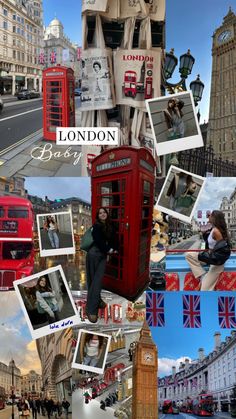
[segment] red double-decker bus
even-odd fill
[[[135,98],[137,93],[137,73],[134,71],[126,71],[124,75],[124,92],[125,96],[127,96]]]
[[[214,414],[214,407],[213,396],[210,394],[200,394],[197,398],[193,400],[193,413],[200,416],[213,416]]]
[[[164,400],[162,408],[162,413],[165,414],[172,414],[173,412],[172,400]]]
[[[13,288],[13,281],[32,274],[34,262],[33,235],[33,208],[31,202],[26,199],[17,197],[2,196],[0,199],[0,291],[5,291]]]

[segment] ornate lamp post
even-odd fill
[[[174,49],[172,48],[170,52],[167,52],[165,56],[164,71],[164,83],[165,87],[170,94],[172,94],[187,91],[186,80],[191,73],[193,66],[195,62],[195,58],[191,54],[189,49],[186,54],[180,55],[180,60],[179,71],[181,78],[177,83],[173,83],[166,81],[171,78],[173,74],[178,63],[178,59],[174,54]],[[199,101],[201,101],[204,87],[203,83],[200,79],[200,75],[198,75],[196,80],[192,81],[190,84],[190,88],[192,92],[194,100],[195,106],[197,106]],[[177,153],[173,153],[169,158],[168,165],[179,165]],[[200,118],[200,114],[198,111],[198,121]]]

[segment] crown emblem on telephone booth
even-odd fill
[[[115,158],[115,154],[114,153],[110,153],[112,154],[109,154],[109,159],[111,160]]]

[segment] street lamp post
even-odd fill
[[[12,380],[12,392],[11,396],[12,402],[12,413],[11,415],[12,419],[14,419],[14,398],[15,400],[14,391],[14,369],[15,363],[13,359],[12,358],[11,364],[12,368],[11,372],[12,378],[11,382]]]
[[[170,94],[187,91],[186,80],[191,73],[193,66],[195,62],[195,58],[191,54],[189,49],[186,54],[180,55],[180,60],[179,71],[181,78],[177,83],[173,83],[166,81],[171,78],[173,74],[178,63],[178,59],[174,54],[174,49],[172,48],[170,52],[167,52],[165,56],[164,71],[164,85],[167,90]],[[199,101],[201,101],[204,87],[204,83],[200,80],[200,76],[198,74],[196,79],[190,83],[190,88],[192,92],[195,105],[196,107]],[[177,153],[173,153],[169,158],[168,165],[179,165]],[[198,111],[198,121],[200,118],[200,114]]]

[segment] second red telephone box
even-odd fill
[[[149,282],[150,244],[151,240],[152,222],[154,199],[155,170],[156,164],[154,158],[146,148],[138,148],[124,146],[111,149],[104,152],[92,160],[92,218],[94,223],[97,210],[101,207],[107,208],[119,238],[119,254],[111,256],[107,266],[105,276],[103,280],[103,288],[122,296],[133,301],[145,290]]]
[[[45,140],[56,140],[56,127],[75,127],[75,113],[74,90],[75,83],[74,82],[74,71],[70,68],[60,66],[47,68],[43,72],[43,135]]]

